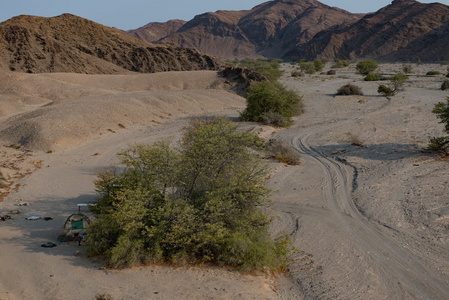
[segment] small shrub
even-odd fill
[[[363,143],[359,137],[359,136],[356,135],[350,132],[346,133],[346,134],[348,137],[348,141],[352,146],[363,147],[364,147]]]
[[[442,84],[441,89],[444,90],[448,90],[449,88],[449,80],[445,80]]]
[[[337,95],[363,95],[363,94],[360,88],[357,86],[350,84],[348,84],[343,86],[337,91]]]
[[[383,95],[387,97],[389,96],[393,96],[395,95],[395,91],[392,89],[384,85],[380,85],[378,88],[378,93]]]
[[[300,154],[292,147],[278,140],[274,139],[270,139],[264,146],[264,147],[271,155],[275,157],[275,159],[283,163],[285,163],[291,165],[299,165],[300,163]]]
[[[378,64],[373,60],[368,60],[366,61],[362,61],[357,64],[356,67],[357,72],[362,75],[366,75],[365,76],[373,72],[378,68]]]
[[[300,64],[300,68],[304,73],[309,74],[315,74],[316,72],[315,64],[312,62],[301,62]]]
[[[291,74],[292,77],[297,78],[304,76],[304,73],[297,71],[292,71]]]
[[[368,74],[364,79],[364,81],[377,81],[381,80],[381,79],[383,76],[381,74],[377,73],[370,73],[372,74]]]
[[[330,70],[325,74],[330,75],[336,75],[336,70],[332,69]]]
[[[314,63],[314,67],[317,72],[322,71],[324,69],[324,65],[322,61],[320,60],[315,60]]]
[[[430,71],[425,74],[429,76],[441,75],[441,72],[437,71]]]
[[[405,74],[409,74],[413,73],[413,69],[412,65],[408,64],[407,65],[403,65],[403,71]]]
[[[280,114],[271,110],[267,112],[262,114],[261,119],[261,120],[264,124],[273,126],[278,127],[283,127],[287,126],[286,120],[282,114]]]
[[[432,137],[434,138],[430,138],[428,146],[424,149],[427,150],[432,151],[440,153],[444,155],[449,155],[449,137]]]
[[[334,65],[331,67],[336,68],[343,68],[348,67],[349,63],[346,60],[336,59]]]
[[[390,77],[389,79],[394,91],[399,91],[403,90],[404,85],[406,80],[410,79],[409,78],[408,76],[402,73],[398,73]]]
[[[449,78],[449,73],[445,76],[448,78]]]

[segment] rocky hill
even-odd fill
[[[358,21],[363,15],[353,14],[343,10],[325,5],[315,0],[276,0],[266,2],[246,11],[223,11],[211,12],[199,15],[179,28],[179,29],[163,38],[157,39],[160,26],[145,26],[130,33],[151,42],[169,42],[181,47],[191,48],[223,58],[267,56],[268,57],[281,57],[288,52],[308,42],[319,32],[326,29],[343,27]]]
[[[166,22],[153,22],[146,25],[142,27],[132,30],[126,31],[127,33],[140,39],[145,40],[151,43],[157,42],[158,41],[177,31],[179,29],[186,23],[186,21],[180,20],[171,20]]]
[[[65,14],[57,17],[47,18],[28,16],[18,16],[4,22],[0,23],[0,67],[7,68],[13,71],[19,71],[32,73],[51,72],[68,72],[98,74],[118,73],[127,71],[143,72],[147,73],[163,71],[184,70],[218,70],[225,64],[214,57],[202,54],[195,50],[189,49],[182,49],[173,45],[163,44],[151,44],[122,32],[70,14]]]
[[[327,30],[316,35],[310,43],[298,47],[286,55],[287,58],[328,58],[359,59],[372,58],[384,61],[423,61],[432,62],[449,60],[449,12],[449,6],[438,3],[425,4],[412,0],[395,0],[391,4],[372,14],[367,15],[359,21],[346,28],[338,30]]]

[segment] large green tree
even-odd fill
[[[279,269],[285,264],[288,251],[286,236],[274,242],[268,232],[269,220],[259,207],[267,203],[270,192],[263,184],[270,170],[254,154],[254,148],[261,148],[261,139],[247,132],[238,130],[236,125],[223,118],[209,120],[195,120],[190,124],[178,146],[171,148],[169,142],[163,141],[150,145],[136,145],[118,154],[124,170],[111,169],[100,174],[96,184],[100,196],[94,212],[98,216],[91,226],[86,240],[89,255],[104,255],[111,266],[121,267],[154,262],[191,263],[204,262],[230,266],[245,270],[261,269],[266,266],[272,269]]]

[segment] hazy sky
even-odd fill
[[[193,0],[189,1],[181,0],[71,0],[0,0],[0,23],[14,16],[24,14],[48,17],[62,14],[63,13],[69,13],[89,19],[107,26],[116,27],[122,29],[134,29],[144,25],[150,22],[163,21],[174,19],[190,20],[196,15],[206,12],[220,10],[236,10],[249,9],[267,0],[227,0],[223,1],[213,0]],[[391,3],[393,0],[378,0],[374,1],[366,0],[323,0],[319,2],[329,5],[338,7],[354,13],[362,13],[373,12]],[[449,0],[431,1],[423,0],[419,2],[425,3],[438,2],[449,5]]]

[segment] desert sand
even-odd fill
[[[0,115],[1,169],[11,184],[8,194],[0,204],[0,216],[8,215],[12,218],[0,223],[0,299],[95,299],[96,295],[107,294],[116,299],[449,299],[449,163],[438,155],[422,151],[430,136],[443,135],[443,128],[431,111],[435,103],[444,100],[448,93],[439,90],[443,76],[422,76],[429,70],[446,71],[446,65],[416,65],[402,92],[388,99],[377,95],[377,82],[364,82],[361,76],[355,74],[354,66],[339,70],[332,76],[318,74],[296,79],[289,76],[293,66],[283,65],[286,72],[281,81],[304,96],[306,113],[296,118],[294,126],[283,130],[251,123],[241,123],[243,128],[256,132],[267,138],[278,138],[292,145],[302,156],[301,166],[286,166],[272,161],[273,173],[267,185],[275,190],[270,208],[277,217],[272,226],[273,235],[283,231],[292,235],[292,243],[298,250],[293,255],[286,274],[271,276],[264,274],[244,274],[212,267],[190,267],[150,266],[121,270],[105,269],[101,260],[86,258],[83,247],[75,243],[62,243],[53,248],[42,248],[41,244],[56,240],[68,215],[78,211],[77,204],[95,201],[95,172],[116,162],[116,153],[134,143],[151,143],[162,138],[179,137],[190,118],[220,115],[236,118],[245,105],[245,99],[229,91],[225,81],[209,71],[127,75],[25,74],[1,72]],[[348,82],[362,87],[364,96],[335,96],[336,90]],[[392,75],[402,70],[402,64],[383,64],[380,71]],[[29,216],[50,217],[54,220],[26,221]],[[351,145],[356,139],[363,147]],[[28,206],[17,206],[25,201]]]

